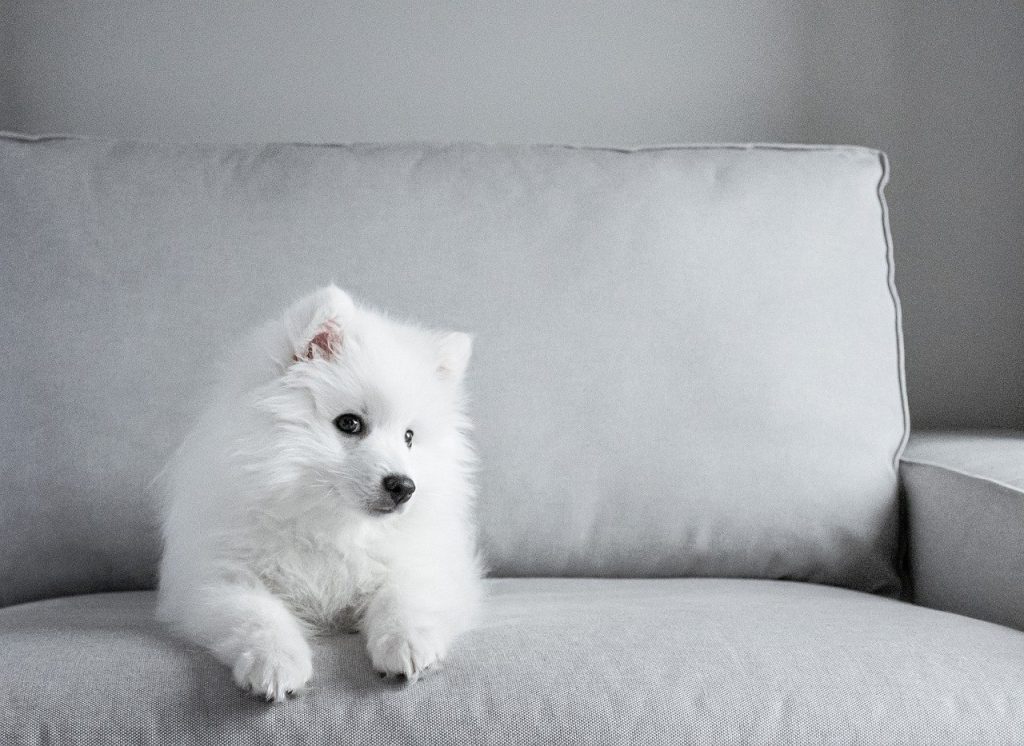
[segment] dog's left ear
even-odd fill
[[[464,375],[470,359],[472,350],[472,338],[467,334],[459,332],[448,332],[440,335],[437,340],[438,360],[437,373],[444,379],[456,381],[461,380]]]
[[[322,359],[329,360],[335,357],[342,349],[345,327],[354,313],[355,305],[347,293],[332,285],[321,289],[297,301],[285,313],[284,324],[293,353],[292,361]]]
[[[294,356],[294,361],[318,359],[330,360],[334,358],[342,346],[343,336],[340,328],[334,319],[326,319],[309,335],[310,339],[305,348]]]

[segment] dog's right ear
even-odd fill
[[[441,378],[447,380],[460,381],[464,376],[472,351],[472,338],[467,334],[459,332],[447,332],[440,334],[437,338],[437,346],[438,356],[437,371]]]
[[[331,284],[299,300],[286,311],[284,320],[286,331],[292,351],[292,360],[296,362],[307,360],[322,359],[328,360],[334,358],[342,348],[345,328],[355,309],[354,302],[345,292]]]

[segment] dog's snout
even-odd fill
[[[390,496],[396,506],[400,505],[409,500],[416,487],[412,479],[407,476],[400,474],[389,474],[383,478],[382,484],[384,489]]]

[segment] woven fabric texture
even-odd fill
[[[929,606],[972,616],[1024,630],[1024,433],[1004,432],[914,433],[900,468],[907,495],[908,543],[915,601]]]
[[[895,591],[897,457],[906,434],[898,317],[881,190],[887,170],[879,152],[855,147],[695,146],[636,150],[481,146],[197,146],[4,136],[0,140],[0,290],[9,313],[0,330],[0,604],[67,593],[151,586],[159,545],[145,488],[190,425],[225,342],[311,289],[334,280],[357,297],[402,317],[473,333],[477,341],[468,381],[481,461],[479,514],[484,551],[497,575],[720,576],[804,579],[876,591]]]
[[[441,670],[412,686],[387,684],[373,674],[359,636],[323,638],[315,646],[316,672],[308,693],[281,706],[258,702],[236,691],[227,670],[205,653],[170,638],[153,619],[153,594],[145,592],[71,597],[0,610],[0,740],[5,744],[215,744],[502,744],[519,743],[766,744],[1003,744],[1018,743],[1024,726],[1024,632],[855,591],[792,582],[700,579],[605,580],[597,579],[508,579],[491,581],[484,623],[459,641]]]

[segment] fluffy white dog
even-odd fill
[[[255,330],[231,353],[208,408],[159,477],[164,497],[164,552],[160,569],[159,616],[229,666],[237,685],[276,702],[302,690],[314,670],[308,637],[323,630],[361,631],[376,671],[413,680],[444,657],[454,637],[472,624],[482,593],[471,514],[473,453],[468,441],[462,381],[472,348],[467,334],[432,332],[398,323],[356,304],[341,290],[331,285],[296,302],[282,317]]]

